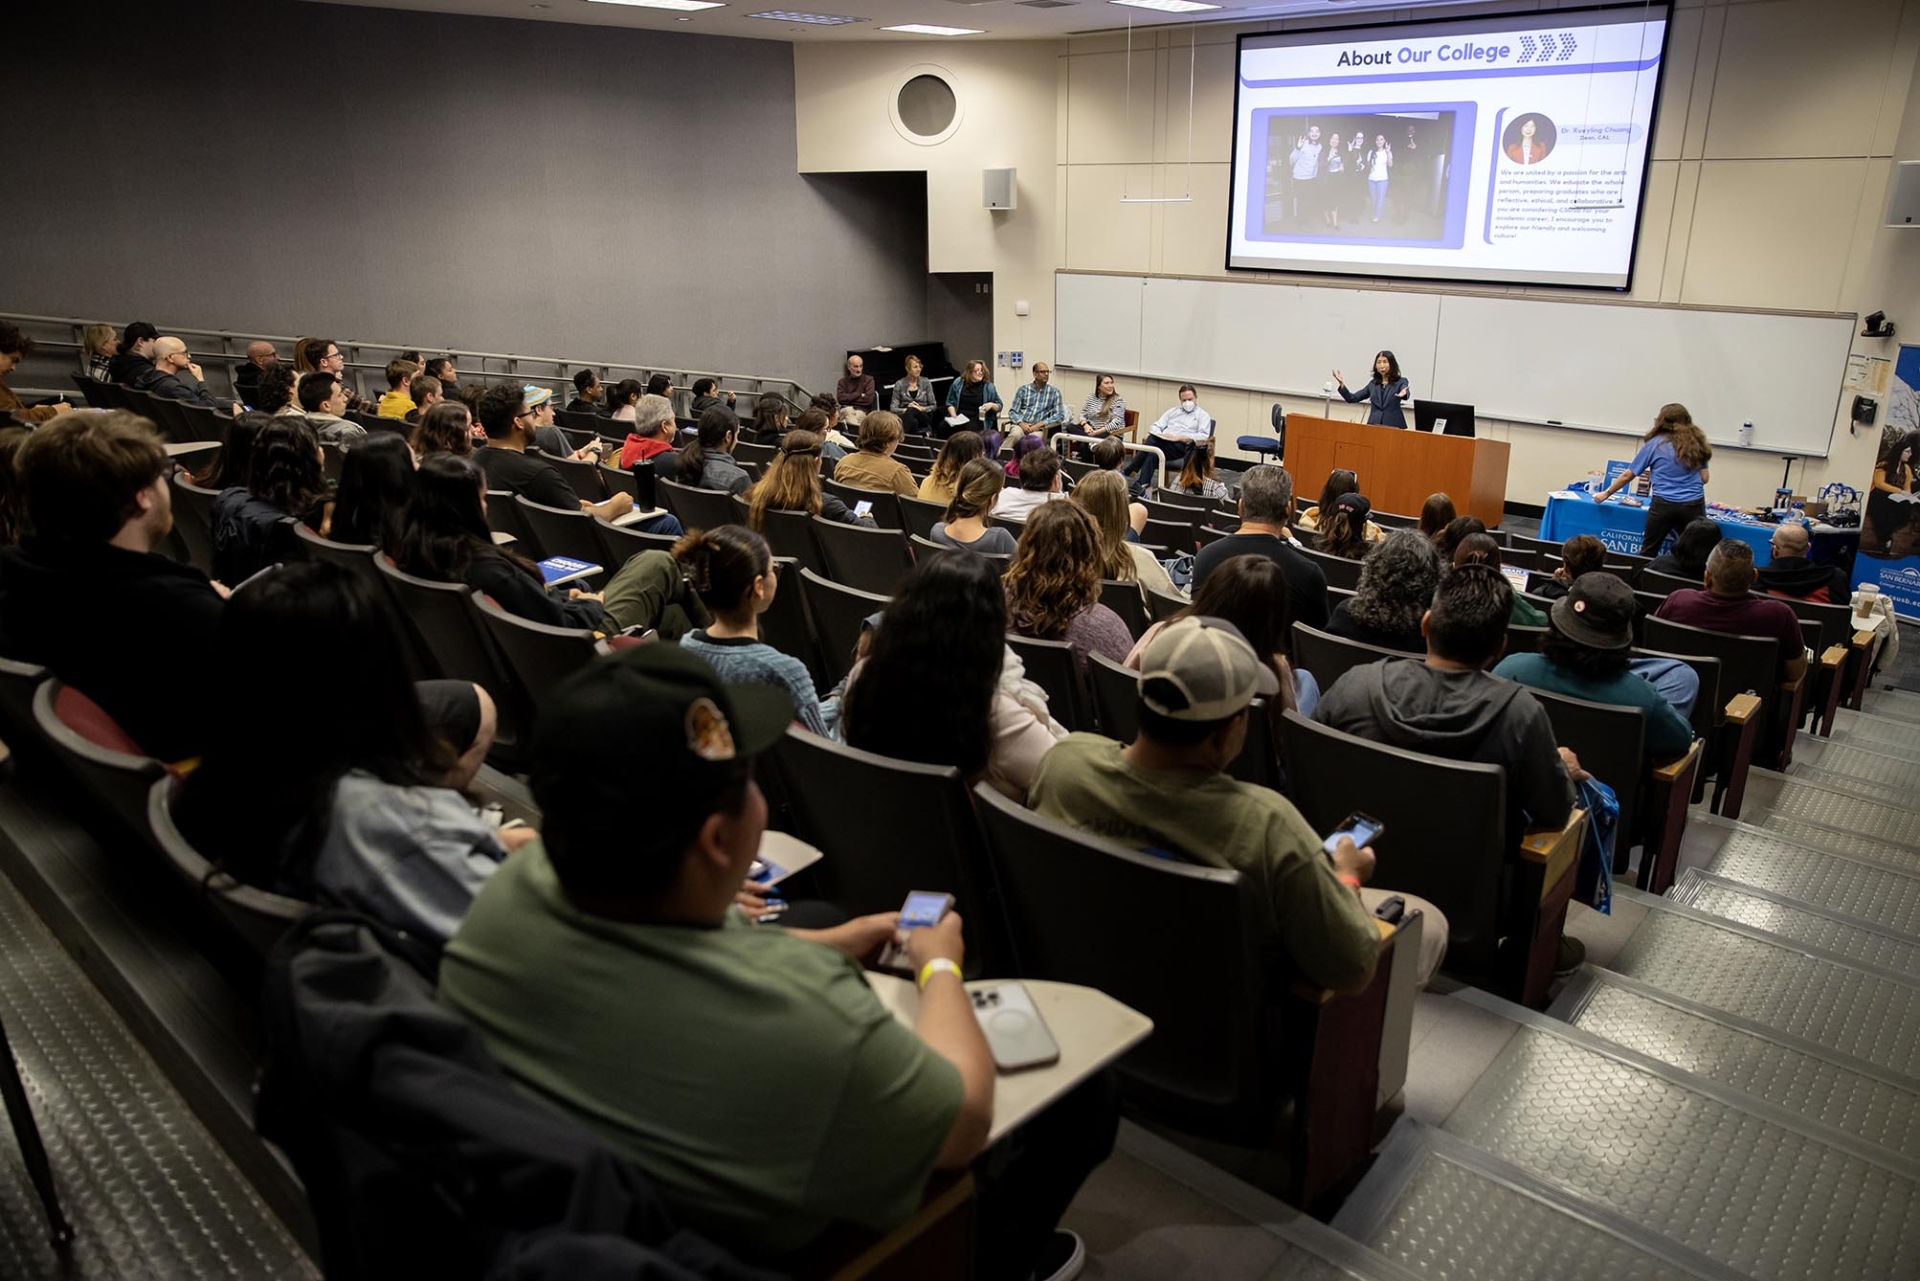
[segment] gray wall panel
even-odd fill
[[[181,0],[163,22],[107,22],[97,8],[39,5],[9,21],[10,61],[62,69],[35,94],[15,95],[8,161],[16,192],[39,175],[58,175],[61,194],[0,204],[9,262],[0,277],[0,310],[360,339],[787,375],[829,386],[844,349],[918,337],[928,318],[924,175],[798,175],[791,47],[780,43],[299,3]]]

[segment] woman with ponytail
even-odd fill
[[[707,660],[726,683],[759,683],[783,689],[794,702],[796,720],[815,733],[830,735],[828,722],[807,669],[800,660],[760,641],[758,619],[772,604],[781,584],[767,544],[757,533],[736,524],[688,533],[673,548],[673,557],[681,566],[687,583],[712,616],[712,623],[684,638],[681,646]]]
[[[737,437],[739,420],[732,411],[723,407],[709,407],[699,418],[696,438],[680,450],[674,477],[679,483],[698,488],[720,491],[737,495],[745,492],[752,485],[752,478],[735,460],[732,453]]]
[[[1603,503],[1642,474],[1651,474],[1652,498],[1639,555],[1651,557],[1659,552],[1668,535],[1705,516],[1704,484],[1709,480],[1708,464],[1712,455],[1712,447],[1683,404],[1671,403],[1664,405],[1628,469],[1594,499]]]
[[[952,548],[997,555],[1011,555],[1018,543],[1011,532],[1000,526],[987,526],[986,521],[1004,486],[1004,475],[996,462],[981,455],[969,461],[959,470],[955,491],[942,521],[936,523],[931,530],[931,541]],[[967,434],[979,440],[976,433],[955,433],[954,441]]]

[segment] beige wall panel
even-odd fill
[[[1153,184],[1153,168],[1143,165],[1075,165],[1068,167],[1066,217],[1068,228],[1068,251],[1064,266],[1069,269],[1147,273],[1150,269],[1152,204],[1121,204],[1122,189],[1146,195]]]
[[[1652,144],[1652,157],[1657,160],[1674,160],[1681,156],[1693,91],[1695,69],[1699,58],[1703,13],[1697,10],[1676,10],[1670,29],[1661,83],[1660,106]],[[1701,110],[1705,109],[1705,94],[1701,98]]]
[[[1704,151],[1707,157],[1808,157],[1858,155],[1870,151],[1902,13],[1900,0],[1779,0],[1728,7]]]
[[[1155,261],[1160,272],[1178,275],[1227,276],[1224,264],[1226,249],[1226,226],[1229,198],[1229,164],[1194,164],[1190,175],[1192,203],[1158,205]],[[1178,194],[1188,185],[1188,171],[1185,165],[1172,164],[1161,167],[1164,194]]]
[[[1638,301],[1660,302],[1681,165],[1676,162],[1655,161],[1648,169],[1633,272],[1634,280],[1629,296]]]
[[[1131,87],[1128,83],[1128,59],[1124,52],[1065,58],[1068,81],[1067,118],[1067,155],[1069,164],[1145,163],[1153,160],[1153,148],[1158,54],[1136,48],[1131,61]]]
[[[1692,304],[1763,308],[1835,310],[1868,163],[1856,160],[1707,161],[1702,163],[1681,301]]]

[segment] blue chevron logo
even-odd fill
[[[1559,33],[1560,53],[1555,61],[1564,62],[1572,58],[1578,50],[1578,42],[1575,36],[1570,32]]]
[[[1515,62],[1521,64],[1530,62],[1534,57],[1537,47],[1537,42],[1533,36],[1523,34],[1520,38],[1522,48],[1520,55]]]

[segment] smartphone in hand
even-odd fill
[[[1369,815],[1357,811],[1352,813],[1323,841],[1323,851],[1330,862],[1333,858],[1339,839],[1344,836],[1352,839],[1356,847],[1366,848],[1384,832],[1384,823]]]
[[[914,891],[909,893],[900,911],[898,926],[902,931],[931,926],[938,923],[956,903],[953,895],[939,892]],[[883,949],[878,961],[878,968],[900,974],[910,974],[911,966],[906,946],[899,942],[889,942]]]

